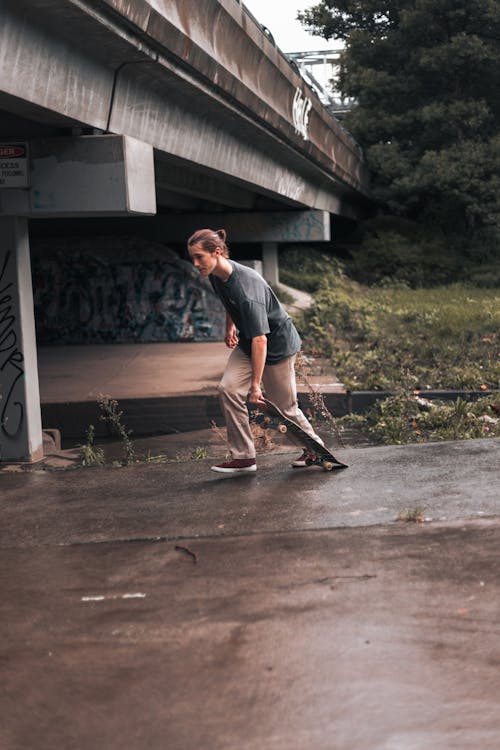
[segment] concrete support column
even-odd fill
[[[27,220],[16,217],[0,218],[0,461],[37,461],[43,457],[43,445],[34,318],[33,298]]]
[[[278,252],[278,242],[262,242],[263,277],[270,285],[275,286],[279,285],[279,275]]]

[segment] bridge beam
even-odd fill
[[[327,211],[315,210],[302,210],[298,211],[287,211],[216,213],[193,213],[174,216],[159,215],[146,219],[130,218],[130,227],[155,240],[166,243],[185,243],[188,237],[199,228],[226,229],[229,242],[248,243],[290,243],[330,241],[330,216]]]
[[[100,135],[89,136],[36,139],[29,142],[31,168],[29,176],[30,185],[29,189],[15,188],[0,190],[0,215],[21,216],[36,218],[80,216],[118,216],[132,214],[154,214],[156,210],[155,185],[153,150],[150,145],[129,137]]]
[[[250,190],[246,190],[233,183],[210,174],[203,173],[200,169],[196,171],[180,164],[165,160],[157,156],[155,160],[155,167],[156,183],[159,189],[174,192],[179,194],[213,202],[217,202],[224,206],[248,210],[252,209],[255,201],[255,196]]]
[[[62,127],[81,126],[129,136],[152,145],[158,154],[236,187],[233,202],[220,204],[249,209],[248,194],[268,197],[286,206],[320,209],[355,219],[365,212],[368,195],[368,174],[359,148],[315,97],[277,49],[268,42],[238,3],[221,0],[174,0],[168,3],[78,0],[4,0],[0,14],[0,107],[42,126]],[[222,37],[225,44],[213,44]],[[231,188],[225,194],[231,200]]]

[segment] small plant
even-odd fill
[[[123,444],[124,456],[124,463],[129,465],[135,462],[136,458],[135,450],[132,442],[130,438],[131,432],[123,424],[121,420],[123,412],[118,410],[118,401],[114,400],[107,396],[100,395],[98,399],[98,403],[101,410],[101,414],[100,419],[109,425],[109,427],[117,433]]]
[[[500,418],[498,414],[498,406],[492,396],[469,401],[459,398],[455,401],[430,400],[422,397],[418,391],[412,393],[402,392],[385,399],[380,399],[365,415],[348,415],[342,419],[343,424],[360,426],[376,443],[387,444],[399,444],[495,437],[500,437]]]
[[[260,424],[258,420],[262,417],[262,412],[253,412],[250,418],[250,427],[253,439],[257,452],[264,453],[273,449],[275,445],[272,436],[272,430],[266,426],[265,421]]]
[[[95,433],[95,429],[94,425],[90,424],[86,432],[86,443],[79,445],[78,444],[80,461],[83,466],[99,466],[105,463],[104,453],[103,449],[94,444]]]
[[[191,452],[191,456],[192,460],[198,461],[207,459],[209,457],[208,453],[208,449],[204,446],[196,446]]]
[[[168,458],[165,454],[152,454],[149,449],[144,459],[145,463],[150,464],[163,463],[167,462]]]
[[[190,450],[176,452],[175,457],[175,461],[179,462],[192,461],[192,460],[197,461],[206,460],[209,456],[208,449],[203,446],[197,446]]]
[[[406,509],[399,513],[397,520],[401,522],[410,523],[423,523],[425,520],[424,512],[426,507],[421,506],[417,506],[410,509]]]
[[[500,360],[499,356],[500,302],[499,288],[476,289],[463,283],[433,288],[409,289],[397,284],[368,288],[338,273],[334,278],[326,265],[320,285],[314,294],[312,307],[305,311],[297,322],[306,346],[311,352],[330,358],[337,375],[350,390],[397,390],[402,369],[410,369],[415,381],[413,387],[421,390],[438,389],[477,390],[484,387],[492,391],[500,387]]]
[[[326,405],[324,398],[319,389],[314,387],[310,381],[310,372],[308,368],[302,352],[299,352],[296,358],[295,367],[297,375],[302,382],[307,386],[312,404],[315,411],[322,421],[326,423],[338,439],[341,446],[343,445],[342,436],[342,430]]]

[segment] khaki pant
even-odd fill
[[[251,359],[237,346],[232,352],[228,360],[224,374],[218,387],[221,406],[226,422],[229,448],[233,459],[250,459],[255,457],[256,453],[249,422],[246,398],[250,388],[252,371]],[[263,383],[266,397],[275,403],[286,416],[299,424],[302,429],[321,443],[324,443],[314,431],[311,425],[298,406],[294,365],[295,355],[285,359],[274,365],[265,365],[263,376]]]

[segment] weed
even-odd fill
[[[295,368],[298,378],[307,386],[310,396],[311,402],[316,413],[320,418],[324,422],[328,425],[339,440],[341,446],[343,445],[342,436],[342,430],[326,405],[324,398],[319,389],[313,386],[310,381],[310,372],[302,352],[299,352],[296,357]]]
[[[500,298],[498,289],[477,289],[458,284],[430,289],[412,289],[397,287],[364,287],[340,275],[333,278],[325,274],[321,288],[315,293],[313,306],[304,313],[299,323],[307,350],[330,358],[337,375],[350,389],[367,390],[396,390],[401,384],[401,371],[411,371],[414,389],[497,389],[500,385],[499,331],[500,327]]]
[[[145,463],[150,464],[164,463],[168,461],[168,457],[164,454],[159,454],[153,455],[149,449],[144,459]]]
[[[272,438],[271,430],[261,425],[258,420],[263,416],[261,412],[255,411],[250,412],[250,427],[256,450],[261,453],[271,450],[274,446]],[[216,425],[215,421],[211,421],[211,428],[213,432],[222,443],[227,447],[227,439],[224,431]],[[229,457],[230,453],[226,453],[226,457]]]
[[[275,446],[272,435],[272,430],[265,425],[265,422],[259,422],[258,420],[264,416],[261,412],[257,411],[252,413],[250,420],[250,428],[255,446],[258,453],[264,453],[272,450]]]
[[[365,415],[348,415],[341,420],[344,424],[361,426],[375,442],[383,444],[398,444],[494,437],[500,437],[500,419],[497,412],[498,406],[492,397],[481,398],[474,401],[466,401],[460,398],[454,401],[429,400],[422,397],[419,393],[402,392],[385,399],[380,399]]]
[[[198,461],[207,459],[209,456],[207,447],[201,446],[196,446],[191,452],[192,459]]]
[[[426,507],[422,506],[417,506],[411,509],[406,509],[398,514],[397,520],[401,522],[410,523],[423,523],[425,520],[424,512]]]
[[[87,467],[92,466],[99,466],[105,463],[104,453],[103,449],[94,444],[95,434],[95,429],[94,425],[90,424],[86,432],[86,443],[77,446],[79,450],[79,457],[82,465]]]
[[[136,460],[136,456],[134,447],[130,437],[131,431],[126,428],[121,420],[123,412],[118,410],[118,401],[115,400],[101,394],[98,399],[98,403],[101,410],[100,419],[109,425],[110,428],[116,432],[122,442],[124,453],[124,463],[128,465],[133,464]]]
[[[194,448],[189,450],[176,452],[175,459],[178,462],[193,461],[199,461],[207,459],[209,456],[208,449],[203,446],[197,446]]]

